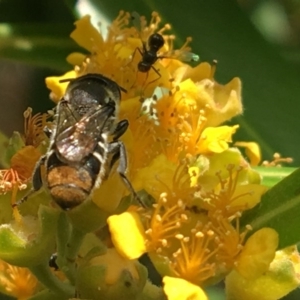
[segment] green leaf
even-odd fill
[[[269,187],[272,187],[278,183],[284,178],[289,175],[294,171],[296,170],[296,168],[286,167],[254,167],[255,170],[259,172],[263,179],[262,180],[262,185]]]
[[[25,146],[24,141],[20,133],[16,131],[14,131],[8,142],[4,156],[3,155],[3,159],[4,165],[5,165],[9,166],[11,158],[22,148]]]
[[[27,216],[22,219],[20,223],[13,226],[10,224],[4,224],[0,226],[0,258],[11,264],[23,267],[32,267],[41,263],[48,259],[55,250],[55,236],[57,228],[57,222],[58,214],[56,210],[41,205],[39,212],[39,220],[37,221],[31,217]]]
[[[56,296],[51,299],[67,299],[64,296],[72,297],[75,293],[75,291],[74,287],[70,285],[70,283],[62,281],[56,276],[55,275],[50,268],[47,261],[44,261],[44,262],[38,265],[27,266],[30,270],[41,283],[51,291]],[[47,291],[45,294],[43,293],[46,297],[38,298],[33,297],[33,299],[47,299],[46,294],[47,296]]]
[[[6,157],[6,150],[9,142],[9,138],[0,131],[0,166],[3,168],[8,168],[9,166],[9,162],[7,162]]]
[[[0,26],[0,56],[5,59],[16,60],[39,66],[54,68],[60,70],[66,70],[71,68],[66,61],[67,55],[74,51],[78,51],[79,47],[68,37],[73,29],[73,24],[51,24],[43,23],[9,24],[2,23]]]
[[[299,230],[300,226],[300,169],[298,169],[291,174],[265,193],[262,197],[261,203],[249,211],[244,213],[241,219],[241,225],[242,227],[250,224],[254,231],[264,227],[270,227],[276,230],[279,235],[279,249],[281,249],[291,245],[297,244],[300,240]]]

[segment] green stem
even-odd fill
[[[83,232],[73,227],[71,233],[69,240],[67,244],[65,254],[63,258],[64,261],[62,270],[68,278],[73,285],[75,282],[76,264],[75,264],[80,247],[86,234]]]
[[[75,288],[69,284],[61,281],[53,274],[49,266],[48,267],[48,262],[46,262],[36,266],[32,266],[29,268],[31,272],[35,275],[40,282],[51,291],[56,294],[60,295],[64,295],[69,297],[73,297],[75,293]]]
[[[142,292],[143,293],[138,294],[137,296],[137,300],[167,300],[167,298],[165,294],[164,293],[162,288],[154,285],[149,281],[147,281]]]
[[[69,296],[63,295],[58,295],[52,292],[47,289],[45,290],[43,290],[37,293],[33,296],[28,299],[31,300],[54,300],[52,299],[59,300],[66,300],[70,299]]]
[[[61,212],[60,217],[59,215],[57,227],[58,228],[57,233],[57,259],[56,263],[60,269],[63,267],[64,263],[64,259],[66,251],[67,245],[67,241],[69,240],[70,236],[70,229],[71,227],[69,221],[65,212]]]

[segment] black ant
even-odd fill
[[[151,34],[148,40],[148,50],[145,43],[144,41],[143,43],[143,49],[137,48],[142,57],[141,61],[138,64],[138,69],[139,71],[144,73],[148,72],[151,68],[156,72],[159,77],[161,77],[161,76],[158,70],[153,66],[156,61],[160,58],[163,58],[159,56],[158,57],[157,53],[163,46],[165,42],[162,36],[158,33]]]
[[[142,40],[142,49],[138,47],[135,50],[132,57],[134,57],[137,49],[142,57],[137,67],[139,72],[147,73],[147,77],[150,69],[153,69],[158,76],[158,78],[148,83],[149,84],[161,78],[160,72],[154,66],[155,62],[159,59],[167,58],[171,58],[178,59],[184,61],[198,61],[199,56],[195,54],[188,51],[183,51],[180,55],[176,55],[176,51],[170,51],[164,55],[158,55],[158,51],[165,45],[165,41],[162,35],[158,33],[154,33],[149,36],[147,43]],[[141,18],[137,12],[132,12],[131,17],[132,21],[134,25],[139,32],[141,29]]]
[[[160,58],[164,58],[162,56],[158,56],[158,51],[162,48],[165,43],[165,41],[162,35],[158,33],[154,33],[149,36],[147,43],[146,42],[142,40],[142,49],[138,47],[135,50],[132,57],[134,57],[137,49],[142,57],[137,67],[139,72],[146,73],[148,73],[152,68],[155,72],[159,77],[153,81],[158,80],[161,76],[160,72],[154,67],[155,62]],[[135,27],[140,31],[141,19],[140,15],[136,12],[132,12],[131,17]]]

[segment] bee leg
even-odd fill
[[[46,159],[46,155],[43,155],[36,164],[34,170],[33,169],[32,182],[32,187],[30,191],[21,199],[12,205],[14,207],[18,206],[24,202],[32,195],[37,191],[43,186],[41,171],[41,167],[44,163]]]
[[[46,125],[43,130],[45,134],[48,138],[50,138],[52,134],[52,130],[48,127]]]
[[[129,125],[129,124],[128,120],[121,120],[121,121],[117,123],[116,127],[113,133],[113,141],[117,141],[126,131]]]
[[[127,188],[131,193],[136,201],[139,202],[142,207],[145,207],[145,205],[138,196],[135,191],[132,185],[126,175],[127,165],[127,159],[126,150],[124,144],[120,141],[116,141],[109,144],[108,152],[113,154],[113,158],[111,162],[111,167],[119,158],[119,165],[117,169],[117,171]]]

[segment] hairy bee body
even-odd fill
[[[82,163],[74,164],[69,164],[60,160],[54,150],[48,157],[45,163],[47,171],[46,180],[46,184],[53,199],[60,207],[66,210],[77,206],[87,199],[94,187],[102,164],[92,154],[88,155]]]
[[[44,165],[46,169],[46,185],[53,200],[64,210],[69,210],[81,204],[91,195],[95,187],[99,186],[101,182],[107,179],[114,164],[119,160],[117,171],[125,184],[137,200],[138,198],[125,174],[127,166],[126,150],[124,144],[117,139],[124,134],[128,126],[128,120],[117,121],[118,109],[121,96],[121,88],[113,81],[99,74],[88,74],[75,79],[71,79],[65,94],[56,107],[55,124],[53,130],[46,130],[50,139],[49,151],[37,162],[32,178],[33,188],[19,203],[23,202],[34,192],[40,189],[43,184],[40,167]]]

